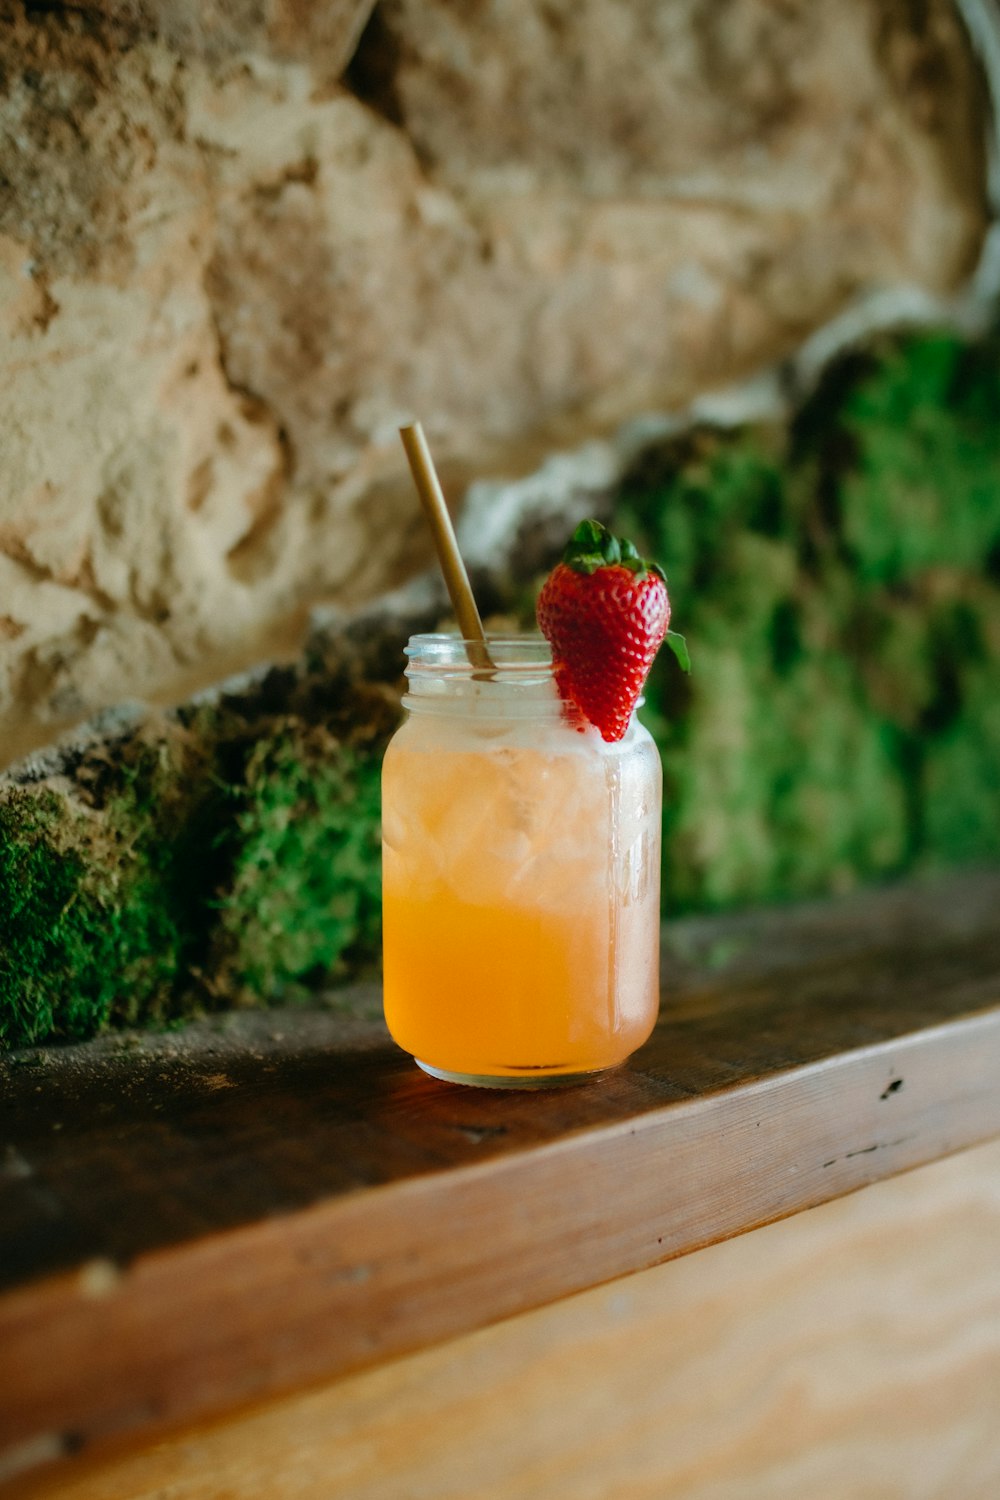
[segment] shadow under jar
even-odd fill
[[[387,748],[383,769],[383,893],[385,1014],[391,1035],[427,1072],[453,1082],[499,1087],[538,1087],[571,1082],[619,1064],[649,1037],[658,1011],[661,768],[654,742],[634,717],[622,741],[607,745],[594,728],[564,709],[556,690],[548,645],[540,636],[513,637],[489,641],[493,672],[475,671],[459,636],[419,635],[408,646],[406,718]]]

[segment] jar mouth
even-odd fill
[[[483,720],[548,719],[580,731],[590,728],[578,708],[559,697],[550,645],[540,633],[486,635],[486,641],[493,667],[489,670],[473,664],[468,647],[478,645],[455,633],[425,633],[412,636],[404,650],[408,660],[406,671],[408,690],[401,702],[411,712],[478,717]],[[646,701],[640,694],[634,705],[638,710]]]
[[[455,632],[413,635],[405,649],[408,691],[402,702],[407,709],[441,713],[472,712],[481,717],[500,718],[544,717],[558,720],[565,712],[556,688],[550,646],[540,634],[487,635],[486,642],[493,667],[485,669],[473,663],[469,642]]]
[[[409,663],[408,671],[419,669],[473,671],[473,654],[478,642],[466,639],[456,633],[425,633],[412,636],[404,649]],[[505,675],[509,670],[544,669],[551,672],[552,660],[550,644],[540,633],[527,633],[520,634],[487,635],[486,642],[490,657],[497,669]]]

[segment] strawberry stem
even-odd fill
[[[665,580],[662,569],[641,557],[634,543],[628,539],[615,536],[599,521],[590,519],[580,522],[573,532],[563,552],[562,561],[575,571],[591,575],[601,567],[616,566],[624,567],[641,579],[651,570]]]

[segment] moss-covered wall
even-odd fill
[[[696,669],[686,680],[666,656],[653,671],[645,713],[660,742],[665,768],[664,898],[670,910],[709,908],[837,890],[916,868],[1000,857],[1000,343],[926,334],[899,337],[841,361],[790,424],[727,431],[697,427],[643,456],[614,501],[616,528],[636,531],[668,570],[677,626],[688,636]],[[316,647],[299,668],[273,673],[250,688],[83,747],[57,774],[13,777],[0,790],[0,1043],[87,1036],[106,1024],[167,1023],[195,1007],[291,1000],[378,962],[378,763],[398,711],[396,672],[403,635],[434,622],[396,619],[331,653]],[[503,607],[528,613],[537,581],[514,571]]]
[[[380,937],[379,782],[381,751],[399,713],[395,701],[356,685],[337,683],[335,704],[318,691],[316,673],[276,673],[245,701],[230,699],[145,723],[140,729],[82,754],[70,777],[6,787],[0,799],[0,1044],[84,1038],[109,1025],[171,1024],[198,1009],[297,1000],[318,986],[371,969]]]
[[[665,897],[672,908],[713,907],[837,890],[923,865],[959,864],[1000,856],[1000,346],[993,340],[969,347],[944,334],[906,337],[842,361],[791,424],[778,430],[693,431],[648,459],[626,484],[619,509],[667,567],[678,620],[689,636],[697,668],[688,684],[665,661],[656,668],[647,694],[666,773]]]

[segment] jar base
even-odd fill
[[[534,1090],[560,1088],[584,1084],[599,1078],[619,1067],[620,1063],[585,1071],[560,1073],[541,1070],[524,1074],[482,1075],[461,1073],[439,1068],[425,1062],[418,1058],[413,1059],[426,1074],[443,1081],[473,1087],[515,1090]]]

